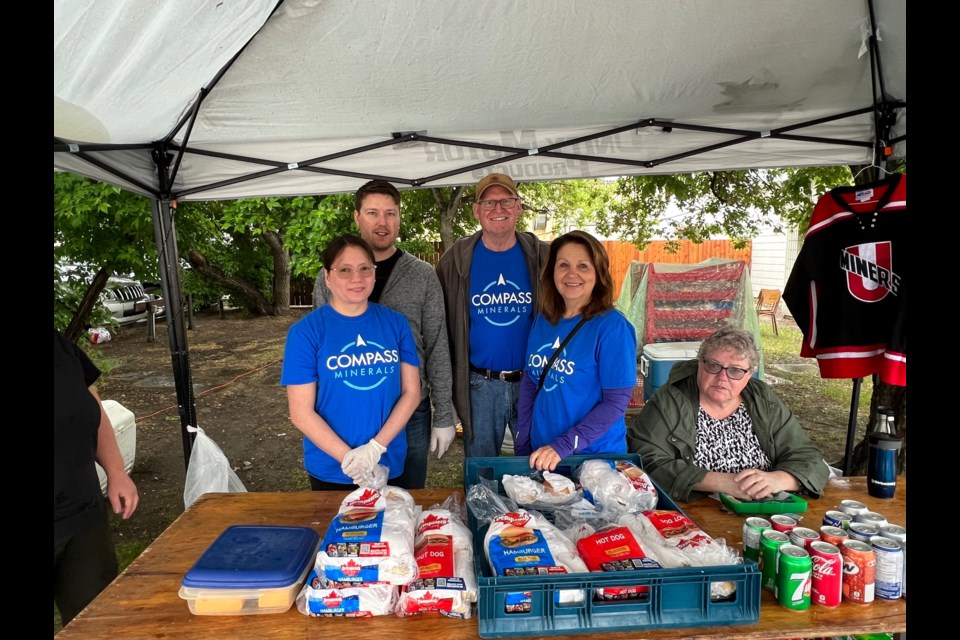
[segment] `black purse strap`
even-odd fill
[[[542,371],[537,389],[538,392],[543,387],[547,373],[558,356],[573,337],[580,329],[586,321],[586,317],[581,317],[581,319],[565,338],[547,362]]]

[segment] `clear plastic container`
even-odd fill
[[[309,527],[287,527],[235,525],[225,530],[204,553],[185,576],[178,595],[188,602],[191,613],[198,615],[239,615],[281,613],[286,611],[292,606],[307,574],[314,563],[320,540],[319,534]]]

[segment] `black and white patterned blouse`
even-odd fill
[[[745,405],[741,403],[736,411],[725,419],[719,420],[712,417],[700,406],[697,417],[697,431],[694,461],[697,466],[715,472],[738,473],[744,469],[753,468],[766,471],[772,467],[771,462],[760,446]]]

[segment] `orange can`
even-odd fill
[[[843,598],[848,601],[859,604],[869,604],[874,600],[876,560],[876,554],[869,543],[853,539],[847,539],[842,542],[841,549],[843,564]]]
[[[839,549],[845,539],[849,539],[848,533],[840,527],[824,525],[820,529],[820,536],[821,540],[837,546]]]

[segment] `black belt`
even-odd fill
[[[470,369],[471,371],[481,375],[488,379],[497,379],[503,382],[519,382],[522,378],[523,370],[507,371],[498,371],[477,367],[471,364]]]

